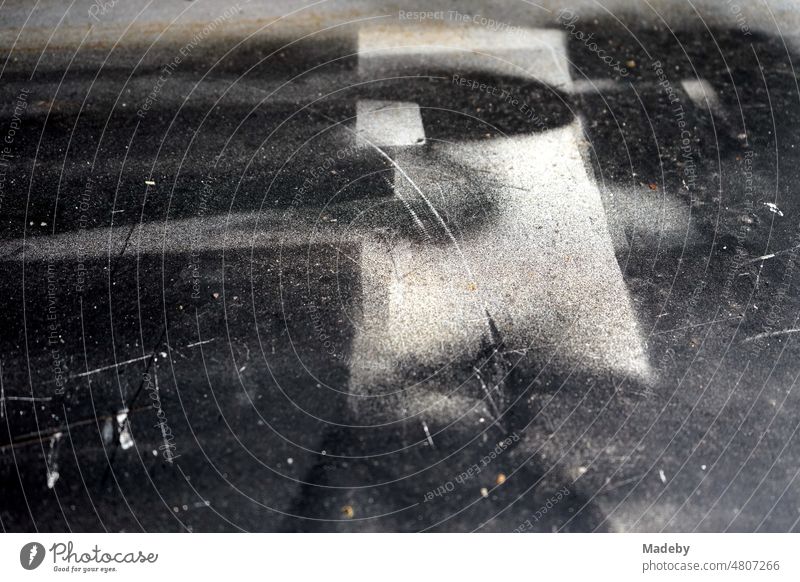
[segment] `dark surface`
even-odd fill
[[[636,65],[623,80],[573,38],[568,46],[573,78],[609,79],[603,90],[571,94],[513,76],[461,70],[463,76],[510,88],[538,106],[550,131],[580,117],[592,152],[587,162],[600,187],[619,265],[646,340],[647,358],[657,374],[652,385],[579,366],[549,365],[546,350],[510,359],[501,328],[486,334],[483,350],[451,363],[476,407],[454,421],[427,416],[432,448],[417,417],[388,424],[350,404],[348,363],[364,291],[359,242],[344,231],[338,244],[321,243],[301,217],[333,215],[348,223],[378,200],[384,210],[366,219],[366,228],[405,240],[418,236],[393,194],[388,162],[371,150],[343,157],[295,207],[291,201],[320,157],[345,146],[358,98],[419,102],[428,139],[467,141],[543,131],[488,96],[456,90],[447,79],[453,71],[418,70],[415,78],[358,85],[356,24],[280,49],[296,36],[259,35],[236,47],[233,38],[209,38],[170,76],[159,99],[143,119],[134,114],[158,78],[158,70],[185,42],[165,35],[148,54],[135,46],[84,45],[67,67],[75,46],[13,51],[2,72],[3,136],[21,90],[30,90],[0,206],[3,243],[104,228],[125,240],[142,223],[172,224],[197,217],[214,218],[221,247],[198,253],[199,298],[193,298],[192,256],[168,248],[143,254],[125,244],[75,249],[56,260],[23,259],[23,246],[3,246],[0,320],[4,414],[0,436],[0,524],[5,531],[418,531],[513,531],[530,519],[533,531],[797,531],[800,526],[800,440],[798,429],[797,263],[800,100],[792,50],[779,35],[712,26],[688,16],[673,27],[622,15],[626,28],[609,15],[581,21],[582,29]],[[225,246],[225,215],[247,211],[272,212],[285,218],[280,243],[241,248]],[[698,178],[687,190],[676,117],[649,63],[660,60],[683,104]],[[145,374],[154,381],[176,445],[174,464],[153,453],[163,443]],[[682,91],[679,79],[706,79],[720,98],[715,108],[696,107]],[[47,334],[55,312],[67,384],[58,395]],[[459,484],[455,479],[511,434],[520,437],[479,474]],[[478,202],[468,229],[492,231],[493,208]],[[488,401],[471,372],[482,368],[501,411],[493,424]],[[135,447],[122,449],[116,414],[127,408]],[[563,487],[570,492],[538,521],[531,519]],[[322,328],[341,357],[331,357],[318,338]],[[425,502],[426,493],[450,482],[453,490]],[[56,290],[54,304],[48,302],[48,268]],[[85,223],[79,205],[91,182]],[[690,220],[674,223],[671,208],[679,208]],[[296,75],[301,75],[270,98],[268,93]],[[441,171],[460,176],[456,160]],[[60,475],[49,489],[48,468]],[[752,159],[752,184],[745,178]]]

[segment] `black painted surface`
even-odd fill
[[[438,531],[799,530],[800,509],[797,367],[798,195],[800,103],[793,53],[777,36],[691,26],[674,30],[598,19],[581,24],[635,67],[623,80],[574,39],[568,44],[573,78],[611,79],[614,88],[572,96],[523,79],[459,71],[519,93],[537,104],[551,129],[580,116],[591,148],[589,165],[601,187],[611,230],[626,235],[616,254],[647,339],[647,353],[659,376],[655,386],[546,365],[537,353],[510,371],[497,362],[502,422],[478,424],[481,407],[454,425],[428,418],[433,448],[417,420],[377,427],[348,407],[348,361],[362,293],[358,243],[326,245],[298,226],[298,237],[271,248],[205,250],[197,258],[165,248],[157,255],[116,254],[54,261],[21,261],[22,248],[2,257],[0,348],[5,405],[0,438],[0,523],[5,531],[232,531]],[[335,123],[353,124],[356,99],[393,99],[421,103],[427,136],[445,140],[483,139],[485,123],[502,136],[540,131],[514,111],[453,87],[446,71],[419,71],[420,78],[352,87],[357,81],[355,28],[337,38],[305,41],[248,70],[282,43],[256,38],[228,54],[212,40],[169,78],[158,101],[142,119],[135,112],[156,81],[163,57],[178,49],[167,36],[140,67],[122,48],[100,69],[104,49],[83,48],[69,69],[37,62],[38,54],[15,53],[2,74],[3,136],[9,128],[20,91],[29,91],[13,147],[0,214],[3,241],[111,227],[132,232],[136,225],[247,211],[291,212],[293,196],[320,158],[346,146],[348,133]],[[379,155],[365,151],[339,159],[301,204],[323,214],[332,198],[358,207],[387,199],[389,212],[369,226],[411,238],[412,224],[392,195],[390,167]],[[637,209],[646,198],[690,211],[685,237],[639,227]],[[687,190],[677,118],[651,65],[660,60],[683,105],[697,179]],[[697,108],[681,90],[680,78],[706,78],[720,98],[718,108]],[[157,451],[163,440],[153,399],[155,382],[178,457],[171,464]],[[478,475],[456,480],[510,434],[520,436]],[[465,370],[502,356],[502,336],[459,364]],[[127,407],[135,447],[122,449],[116,414]],[[57,347],[67,381],[58,393],[52,348]],[[290,88],[262,102],[271,90],[298,73]],[[484,105],[477,120],[437,110],[471,111]],[[322,328],[340,357],[332,357],[319,340]],[[491,209],[480,209],[475,222],[491,226]],[[199,297],[193,297],[193,268],[199,271]],[[48,344],[52,322],[58,324],[57,343]],[[442,487],[448,492],[426,501],[426,494]],[[48,274],[54,283],[55,300],[48,299]],[[48,466],[60,475],[49,489]]]

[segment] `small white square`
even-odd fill
[[[411,102],[367,100],[359,100],[357,104],[356,131],[360,141],[364,146],[374,145],[379,147],[388,146],[398,146],[421,145],[425,143],[425,135],[419,105]]]

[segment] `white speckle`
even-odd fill
[[[435,446],[429,430],[427,425],[425,421],[422,421],[422,424],[424,432],[425,433],[428,444],[433,448],[435,448]]]
[[[47,223],[46,222],[42,222],[41,221],[40,226],[45,227],[47,226]]]
[[[288,459],[287,457],[287,463],[290,465],[294,464],[293,463],[293,458],[289,457]]]
[[[54,433],[50,439],[49,450],[46,461],[47,473],[47,487],[52,490],[61,475],[58,470],[57,455],[58,444],[62,436],[61,431]]]
[[[321,455],[325,456],[327,454],[326,450],[322,450],[321,453]]]
[[[762,204],[767,207],[771,212],[776,214],[781,217],[785,216],[784,215],[782,211],[778,208],[776,204],[770,202],[766,202]]]
[[[60,476],[59,471],[48,471],[47,478],[47,487],[52,490]]]
[[[120,445],[124,451],[132,447],[134,443],[129,431],[127,427],[120,433]]]
[[[153,451],[152,449],[152,452],[154,456],[158,456],[158,451],[154,449]]]
[[[112,442],[114,434],[114,430],[112,422],[110,418],[107,418],[104,423],[102,430],[102,437],[104,444],[108,445]]]
[[[480,493],[482,497],[487,498],[488,498],[489,494],[488,489],[484,487],[480,489]]]
[[[663,484],[667,482],[665,474],[663,470],[664,469],[659,469],[659,477]]]
[[[128,412],[127,409],[119,412],[116,417],[119,431],[119,442],[122,449],[126,450],[132,447],[134,443],[130,430],[128,418]]]
[[[155,181],[149,180],[145,180],[145,184],[149,186],[153,186],[156,185]]]
[[[578,473],[581,475],[585,474],[587,471],[588,470],[587,467],[581,466],[578,469]]]
[[[159,354],[161,358],[167,358],[168,354],[167,353],[162,351]]]
[[[246,368],[247,366],[245,365],[240,368],[239,369],[239,373],[243,372]]]
[[[706,79],[687,79],[681,81],[681,85],[689,98],[698,108],[714,108],[719,107],[720,102],[717,94],[712,85]]]
[[[705,471],[707,467],[704,463],[702,466],[701,464],[701,470]]]

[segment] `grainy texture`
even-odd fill
[[[118,2],[101,12],[98,3],[6,2],[0,9],[0,171],[0,294],[0,526],[7,531],[660,531],[798,531],[799,509],[797,260],[800,97],[795,69],[800,11],[790,2],[768,1],[765,8],[716,2],[576,2],[564,13],[557,2],[452,3],[440,8],[487,19],[422,21],[399,13],[432,9],[425,3],[336,1],[308,9],[295,2]],[[376,103],[411,107],[360,134]]]

